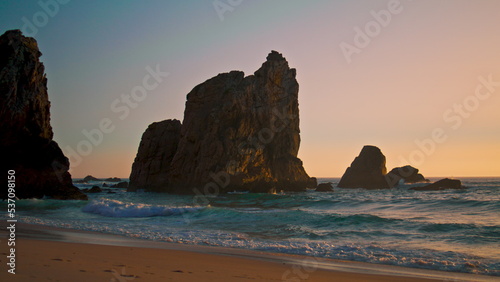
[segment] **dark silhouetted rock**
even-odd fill
[[[144,189],[150,191],[162,191],[168,183],[168,174],[172,160],[176,152],[181,133],[181,121],[175,120],[167,120],[153,123],[148,126],[141,139],[137,155],[133,164],[128,191],[135,191],[138,189]]]
[[[120,182],[116,184],[111,186],[111,188],[128,188],[129,184],[129,183],[125,181],[121,181],[123,182]]]
[[[401,179],[403,179],[405,184],[406,183],[414,183],[429,182],[429,180],[425,178],[422,174],[420,174],[418,169],[413,167],[409,165],[408,165],[401,167],[397,167],[393,169],[386,175],[386,179],[390,186],[397,186],[397,185]]]
[[[327,183],[320,183],[317,187],[315,191],[318,192],[333,192],[333,186],[331,182]]]
[[[90,175],[89,175],[87,176],[83,179],[83,180],[88,183],[88,182],[93,181],[101,181],[101,180]]]
[[[414,187],[410,188],[410,190],[423,191],[435,191],[451,189],[465,189],[460,180],[446,178],[424,186],[418,187]]]
[[[102,191],[102,189],[101,188],[97,186],[94,186],[88,190],[87,193],[101,193]]]
[[[352,163],[350,167],[349,166],[339,182],[338,187],[343,188],[359,188],[374,189],[389,188],[391,187],[386,180],[385,175],[387,171],[385,165],[387,160],[380,150],[380,149],[374,146],[364,146],[359,155]]]
[[[307,188],[311,188],[316,187],[318,186],[317,179],[316,177],[310,177],[309,181],[307,185]]]
[[[47,79],[44,72],[44,66],[39,60],[41,53],[38,49],[36,39],[24,37],[20,30],[11,30],[0,36],[0,156],[0,169],[4,174],[9,170],[15,170],[16,182],[16,198],[40,198],[47,196],[56,199],[77,199],[86,200],[87,196],[74,186],[69,171],[69,161],[53,138],[53,132],[50,123],[50,104],[47,91]],[[0,189],[0,198],[7,198],[7,189]]]
[[[111,177],[113,178],[108,178],[104,179],[104,181],[111,182],[119,182],[123,181],[121,179],[116,177]]]
[[[187,96],[186,106],[178,140],[178,127],[174,130],[148,128],[143,136],[130,178],[130,191],[141,188],[148,190],[181,193],[218,193],[228,191],[275,192],[283,190],[290,191],[303,191],[311,184],[311,180],[303,168],[301,160],[297,158],[300,142],[298,98],[298,86],[295,69],[291,69],[283,56],[273,50],[268,56],[266,62],[252,75],[245,77],[243,72],[236,71],[220,74],[196,86]],[[162,148],[167,143],[165,150],[169,154],[160,159],[150,148]],[[151,136],[158,136],[167,131],[167,142],[161,138],[151,138]],[[172,121],[158,126],[165,127],[171,126]],[[176,154],[170,154],[174,148]],[[154,134],[147,131],[158,132]]]
[[[103,182],[102,187],[108,187],[110,186],[106,183],[104,183]]]

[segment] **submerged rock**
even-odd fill
[[[445,178],[430,184],[424,186],[418,187],[414,187],[410,188],[410,190],[423,191],[435,191],[451,189],[464,189],[467,187],[462,186],[461,180]]]
[[[47,91],[47,79],[44,72],[44,67],[39,59],[41,55],[35,39],[26,37],[18,30],[11,30],[0,36],[0,121],[0,156],[0,168],[5,173],[10,170],[14,170],[16,179],[16,198],[40,198],[47,196],[56,199],[87,199],[86,195],[73,185],[69,171],[69,161],[53,138],[53,132],[50,123],[50,104]],[[7,198],[7,189],[1,189],[0,198]]]
[[[84,189],[81,191],[88,193],[101,193],[102,191],[102,189],[101,188],[97,186],[93,186],[92,188],[88,189]]]
[[[301,160],[297,158],[300,142],[298,98],[298,84],[295,77],[297,72],[288,66],[288,62],[275,50],[268,55],[266,62],[252,75],[245,77],[243,72],[236,71],[220,74],[196,86],[187,96],[186,108],[182,125],[177,121],[168,121],[150,125],[144,134],[131,172],[129,192],[138,189],[180,193],[213,193],[248,190],[252,192],[303,191],[307,187],[313,188],[311,179],[304,170]],[[163,150],[161,155],[154,150]]]
[[[318,192],[333,192],[333,186],[331,182],[327,183],[320,183],[317,187],[315,191]]]
[[[338,187],[343,188],[361,188],[372,189],[391,188],[385,177],[386,171],[386,159],[379,148],[374,146],[367,146],[369,145],[363,147],[358,157],[355,158],[350,167],[347,168],[346,171],[339,182]]]
[[[386,175],[386,179],[388,182],[390,186],[396,186],[402,178],[404,181],[404,183],[414,183],[429,182],[429,180],[425,178],[422,174],[420,174],[418,169],[413,167],[409,165],[408,165],[401,167],[397,167],[393,169]]]

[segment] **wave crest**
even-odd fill
[[[94,200],[82,208],[82,212],[97,214],[109,217],[142,217],[165,216],[170,216],[181,215],[185,213],[191,213],[203,209],[203,207],[170,207],[158,205],[137,204],[118,201],[120,200],[103,199]]]

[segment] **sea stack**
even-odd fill
[[[301,160],[297,158],[300,142],[298,95],[299,86],[296,77],[296,70],[289,67],[288,62],[279,52],[272,51],[259,70],[252,75],[246,76],[240,70],[220,74],[198,85],[188,94],[182,125],[168,121],[153,125],[144,133],[132,171],[129,191],[140,189],[178,193],[199,193],[205,191],[219,192],[244,190],[254,192],[303,191],[306,187],[314,188],[315,184],[304,170]],[[153,153],[153,148],[162,148],[166,155]]]
[[[181,122],[177,120],[164,120],[166,121],[156,122],[148,126],[141,139],[137,155],[133,164],[128,191],[135,191],[139,188],[149,191],[163,191],[168,183],[168,174],[172,160],[177,150],[180,138],[181,126]]]
[[[386,158],[378,147],[368,145],[363,147],[358,157],[355,158],[350,167],[347,168],[338,185],[339,188],[359,188],[374,189],[391,188],[390,183],[386,180],[385,176],[387,172],[386,165]]]
[[[0,166],[4,174],[11,170],[15,171],[16,181],[16,198],[41,198],[45,196],[57,199],[87,199],[86,195],[73,185],[69,171],[69,160],[64,155],[56,142],[52,140],[53,132],[50,123],[50,104],[47,91],[47,79],[44,72],[44,66],[39,60],[41,53],[38,48],[36,40],[32,38],[24,37],[20,30],[11,30],[0,36],[0,121],[0,149],[1,155]],[[0,196],[5,199],[7,195],[7,189],[1,189]]]

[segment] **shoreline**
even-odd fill
[[[146,281],[164,280],[168,277],[180,282],[184,279],[196,281],[229,281],[239,278],[282,281],[304,281],[308,279],[315,281],[329,281],[334,278],[338,281],[439,281],[445,280],[464,281],[494,281],[497,277],[490,276],[430,270],[348,261],[231,248],[183,244],[131,238],[119,235],[69,229],[22,223],[16,223],[17,266],[18,270],[14,281],[28,281],[33,276],[56,279],[62,279],[68,275],[80,277],[113,279],[113,275],[125,279],[142,279]],[[8,248],[6,241],[2,240],[0,248],[2,255],[1,262],[5,261]],[[124,270],[103,269],[112,267],[104,261],[116,260],[115,267],[123,265]],[[2,263],[0,278],[7,276],[12,279],[14,275],[7,273],[6,264]],[[1,238],[7,238],[6,223],[2,221],[0,234]],[[79,263],[70,265],[83,267],[85,269],[75,269],[66,264],[75,261]],[[130,272],[137,270],[143,274],[125,274],[128,267]],[[164,266],[175,264],[177,269],[170,269]],[[61,262],[67,262],[62,269],[53,269],[62,266]],[[209,272],[200,272],[206,267]],[[179,274],[190,274],[183,278]],[[155,269],[155,272],[148,271],[144,269]],[[138,261],[137,256],[145,259]],[[27,268],[21,267],[26,265],[31,266]]]

